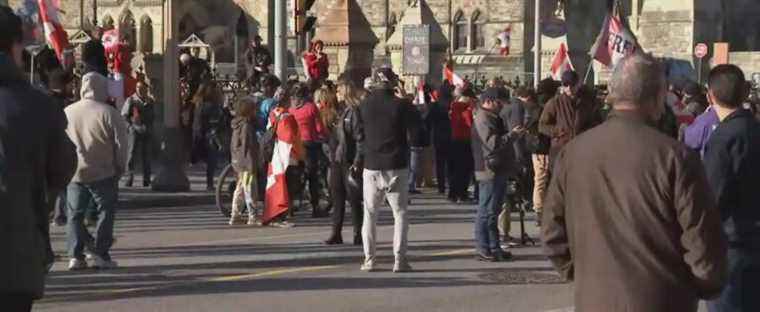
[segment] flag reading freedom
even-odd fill
[[[630,55],[641,49],[633,34],[622,21],[621,17],[617,14],[608,14],[606,18],[601,32],[597,38],[596,42],[591,50],[590,55],[595,59],[609,68],[614,68],[619,61],[626,56]]]

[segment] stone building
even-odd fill
[[[446,41],[446,49],[457,63],[457,71],[473,77],[483,75],[513,77],[519,75],[524,81],[529,80],[533,69],[533,0],[318,0],[309,13],[318,17],[315,30],[297,38],[290,20],[289,62],[292,70],[300,69],[297,56],[305,49],[307,39],[324,36],[319,29],[350,29],[337,24],[345,21],[328,20],[328,12],[341,2],[350,1],[357,9],[351,12],[353,20],[358,16],[363,23],[351,25],[351,31],[375,34],[368,54],[361,54],[374,60],[362,60],[363,64],[393,63],[392,55],[394,48],[388,41],[402,28],[400,24],[412,4],[423,2],[438,36]],[[760,50],[760,32],[746,30],[760,27],[760,2],[753,0],[621,0],[625,12],[644,49],[688,67],[696,63],[692,56],[693,46],[699,42],[711,43],[721,41],[730,43],[732,52],[746,53]],[[182,0],[173,15],[179,22],[179,36],[181,40],[194,33],[213,47],[218,62],[233,63],[250,38],[258,33],[272,47],[274,0]],[[165,51],[164,24],[166,18],[163,8],[166,0],[66,0],[62,2],[62,21],[70,36],[86,38],[86,31],[92,27],[93,5],[97,1],[97,23],[105,27],[118,27],[130,37],[138,63],[158,57]],[[573,63],[579,71],[584,71],[589,63],[588,50],[599,31],[605,13],[613,0],[541,0],[543,5],[542,18],[558,16],[566,20],[567,36],[543,39],[543,68],[547,69],[554,50],[567,38]],[[496,36],[507,27],[511,28],[511,52],[509,56],[499,56]],[[17,6],[25,0],[8,0],[10,6]],[[285,0],[292,16],[294,0]],[[340,61],[336,54],[330,58],[336,65]],[[434,59],[431,66],[437,66],[444,60]],[[330,72],[335,75],[341,68],[337,67]]]

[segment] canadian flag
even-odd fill
[[[497,35],[497,39],[499,40],[500,44],[500,51],[501,55],[505,56],[509,55],[510,51],[511,26],[508,26],[505,30],[501,32]]]
[[[424,81],[420,81],[418,85],[416,98],[415,99],[414,103],[417,105],[422,105],[427,104],[427,102],[425,96],[425,90],[424,85],[425,87]]]
[[[303,151],[299,148],[302,144],[298,130],[298,126],[295,117],[283,108],[276,108],[272,113],[269,123],[271,127],[276,127],[275,135],[276,137],[273,156],[268,166],[265,196],[265,206],[262,218],[262,223],[267,224],[288,211],[289,207],[289,196],[286,177],[286,171],[289,166],[297,164],[297,159],[300,159]]]
[[[63,51],[69,47],[68,37],[59,20],[59,1],[49,0],[38,0],[39,11],[45,34],[45,36],[48,42],[53,48],[59,60],[63,60]]]
[[[447,62],[444,68],[444,78],[450,82],[450,83],[456,87],[463,87],[466,85],[466,81],[459,76],[459,75],[454,72],[453,67],[453,63],[451,62]]]
[[[641,49],[634,35],[629,29],[619,13],[609,13],[605,19],[602,30],[591,49],[589,54],[595,59],[609,68],[614,68],[621,59],[638,51]]]
[[[555,80],[560,80],[562,75],[564,72],[574,70],[571,60],[568,53],[568,49],[566,43],[562,42],[559,48],[555,54],[552,62],[551,69],[552,75]]]

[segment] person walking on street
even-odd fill
[[[136,86],[136,92],[126,100],[122,110],[122,114],[128,124],[129,142],[128,172],[125,187],[132,187],[136,168],[136,159],[140,159],[143,172],[143,187],[149,187],[151,183],[151,151],[153,131],[154,113],[154,105],[153,100],[149,94],[149,87],[145,82],[139,81]]]
[[[83,251],[89,233],[83,224],[85,213],[91,201],[95,202],[98,219],[95,230],[94,259],[94,267],[104,269],[116,268],[117,263],[111,259],[109,251],[113,242],[114,219],[118,196],[118,179],[124,172],[128,150],[127,133],[127,126],[119,112],[113,107],[106,104],[107,94],[107,78],[94,72],[85,75],[82,79],[81,100],[66,108],[65,112],[69,122],[66,132],[77,147],[78,159],[78,167],[67,192],[69,210],[67,232],[69,263],[69,270],[79,270],[88,267]]]
[[[451,178],[449,175],[451,164],[449,155],[451,150],[450,146],[452,138],[451,122],[449,118],[449,108],[452,101],[453,90],[446,79],[439,89],[437,101],[434,101],[430,108],[426,122],[431,133],[435,154],[435,159],[436,181],[439,194],[445,194],[447,189],[447,179]]]
[[[330,162],[329,179],[329,184],[334,205],[332,231],[330,236],[324,243],[328,245],[343,244],[342,231],[345,214],[346,200],[348,200],[350,206],[354,233],[353,238],[354,245],[362,245],[361,231],[363,222],[362,197],[362,182],[361,171],[363,167],[362,145],[363,137],[362,123],[360,118],[359,105],[365,96],[365,92],[359,89],[346,77],[341,77],[337,83],[337,92],[340,108],[336,110],[336,118],[327,124],[329,128],[330,138],[328,142],[328,158]]]
[[[257,172],[260,168],[259,159],[259,145],[256,133],[256,99],[248,96],[237,101],[235,109],[236,115],[232,121],[231,158],[231,163],[235,171],[238,175],[237,184],[234,192],[230,219],[229,224],[234,225],[241,224],[243,220],[241,216],[242,206],[245,205],[248,215],[247,225],[261,225],[260,219],[258,221],[255,207],[258,199]]]
[[[481,97],[480,105],[474,116],[474,126],[471,131],[472,141],[472,150],[476,179],[479,183],[479,198],[474,230],[477,256],[480,261],[503,261],[511,258],[511,254],[501,249],[497,220],[501,212],[507,186],[507,179],[515,170],[516,165],[514,151],[504,124],[499,116],[504,101],[503,94],[495,86],[485,90]]]
[[[574,281],[576,311],[645,311],[650,312],[697,311],[698,299],[709,299],[719,294],[726,280],[726,239],[722,232],[718,211],[698,155],[687,147],[656,129],[656,122],[663,113],[667,89],[664,65],[650,55],[634,54],[620,61],[612,75],[609,99],[613,109],[607,121],[575,138],[558,154],[544,207],[542,234],[545,252],[562,277]]]
[[[742,108],[743,101],[747,98],[749,90],[744,83],[745,77],[741,69],[734,65],[719,65],[712,69],[708,77],[708,96],[721,122],[710,137],[705,150],[704,163],[709,181],[715,194],[723,224],[723,229],[728,239],[728,284],[718,299],[708,302],[708,311],[713,312],[737,312],[760,311],[760,232],[760,193],[755,189],[760,181],[760,123],[754,117],[751,111]]]
[[[321,186],[319,172],[319,165],[322,153],[322,142],[325,136],[324,130],[317,105],[308,99],[309,87],[303,83],[298,83],[292,87],[291,91],[289,112],[294,116],[298,124],[298,129],[306,152],[305,161],[306,179],[308,180],[310,195],[310,201],[312,208],[312,217],[315,218],[326,217],[320,206],[320,196]]]
[[[49,252],[49,214],[52,204],[44,199],[53,200],[69,181],[76,167],[76,156],[75,147],[65,134],[66,119],[61,106],[29,84],[21,72],[23,44],[22,20],[9,8],[0,6],[0,50],[0,130],[0,199],[3,209],[3,216],[0,220],[0,243],[3,247],[3,255],[0,259],[0,305],[3,311],[14,312],[31,312],[33,301],[43,297],[45,274],[54,260]]]
[[[536,94],[529,90],[523,93],[523,90],[518,90],[515,95],[522,100],[525,105],[524,137],[523,138],[526,150],[531,156],[531,161],[533,168],[533,194],[532,199],[533,203],[533,207],[536,213],[536,224],[540,227],[542,216],[544,199],[549,179],[549,165],[548,156],[550,139],[538,131],[538,125],[542,110],[542,106],[538,103]]]
[[[376,267],[376,225],[378,217],[378,209],[385,197],[390,205],[394,216],[394,272],[406,272],[411,271],[407,256],[408,231],[409,227],[407,212],[408,200],[408,165],[409,145],[407,139],[408,134],[417,135],[419,124],[414,120],[413,107],[405,98],[404,90],[400,87],[398,77],[390,68],[384,67],[376,70],[374,88],[358,109],[363,125],[364,170],[363,175],[364,209],[364,218],[362,232],[365,258],[361,267],[362,271],[374,271]]]

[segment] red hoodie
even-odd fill
[[[456,141],[469,141],[471,138],[471,131],[473,124],[473,112],[471,103],[467,102],[456,101],[451,104],[449,115],[451,121],[452,135],[452,139]]]
[[[297,122],[301,139],[305,142],[318,141],[324,137],[323,133],[325,130],[319,117],[319,111],[315,104],[311,102],[306,102],[299,107],[291,108],[288,110],[295,118]]]

